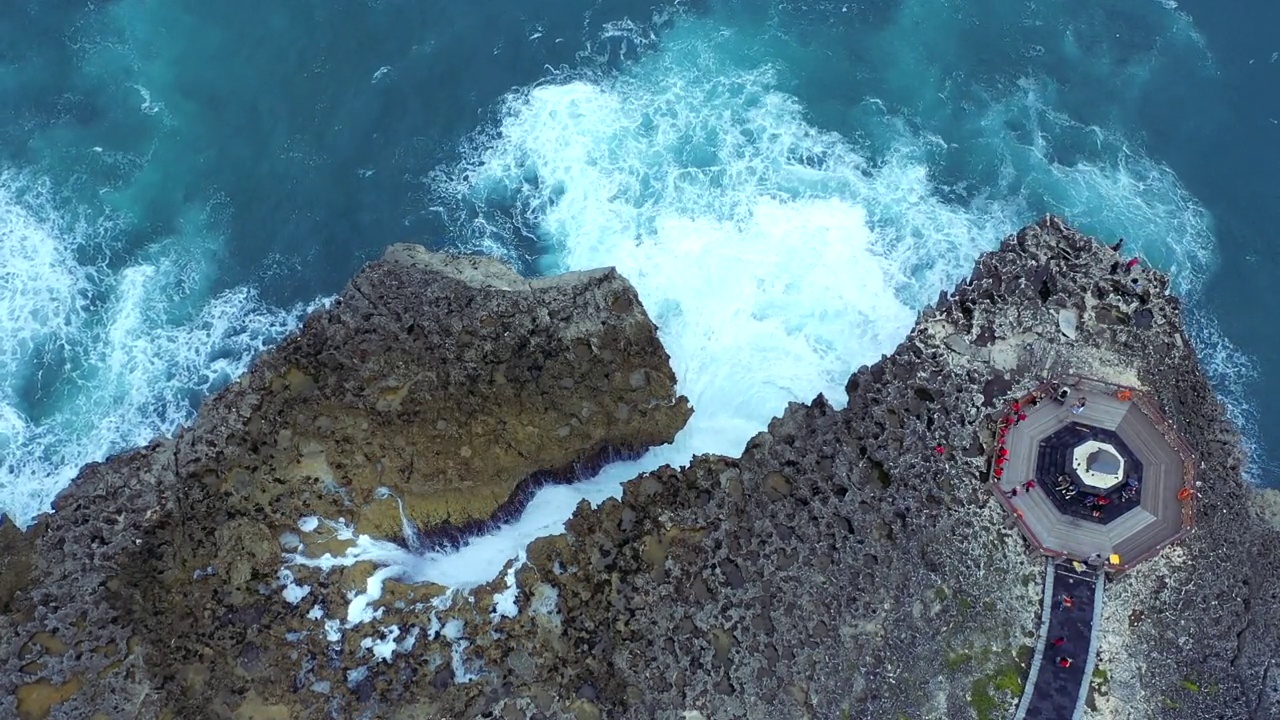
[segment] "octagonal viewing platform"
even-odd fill
[[[1192,530],[1194,455],[1153,401],[1138,390],[1082,377],[1070,377],[1042,385],[1010,405],[996,427],[996,452],[990,471],[992,488],[1030,542],[1045,555],[1103,566],[1113,571],[1124,571],[1151,557]]]

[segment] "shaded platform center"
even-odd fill
[[[1141,504],[1139,489],[1142,476],[1142,465],[1122,443],[1115,432],[1080,423],[1069,423],[1039,446],[1034,475],[1060,513],[1091,522],[1110,523]],[[1086,468],[1095,453],[1103,454],[1097,460],[1103,465],[1097,471]],[[1111,471],[1107,464],[1111,460],[1119,467]],[[1078,469],[1074,477],[1068,475],[1068,469]]]
[[[1095,630],[1102,614],[1104,575],[1074,566],[1050,561],[1047,572],[1038,644],[1028,674],[1026,687],[1014,720],[1074,720],[1082,716],[1093,669],[1096,644]],[[1064,658],[1070,662],[1065,668],[1061,663]]]

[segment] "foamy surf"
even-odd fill
[[[172,251],[154,250],[148,258],[115,268],[83,264],[82,256],[106,255],[121,222],[75,217],[45,183],[13,172],[0,175],[0,310],[0,510],[22,527],[49,508],[54,497],[71,482],[83,465],[165,435],[193,416],[195,401],[243,373],[254,355],[290,331],[317,302],[281,311],[262,304],[251,288],[241,287],[210,297],[201,294],[212,268],[200,259],[202,251],[186,252],[181,243],[204,243],[204,238],[174,238]]]
[[[1027,81],[959,121],[956,137],[977,138],[974,162],[997,168],[990,190],[975,194],[937,183],[931,160],[952,151],[948,137],[913,129],[872,98],[859,107],[863,144],[813,125],[801,100],[780,90],[766,42],[739,36],[708,21],[684,20],[662,39],[662,48],[616,75],[569,74],[510,94],[503,104],[500,122],[476,135],[465,161],[430,178],[455,216],[464,245],[519,257],[512,234],[536,239],[537,266],[543,273],[613,265],[632,281],[656,323],[695,415],[674,443],[573,485],[540,490],[519,520],[448,553],[414,553],[404,541],[372,539],[350,530],[355,545],[343,558],[327,558],[330,567],[372,560],[402,582],[432,582],[459,589],[490,581],[535,538],[560,531],[580,499],[597,504],[617,494],[621,482],[663,464],[683,465],[697,453],[735,453],[791,401],[808,401],[821,392],[839,406],[848,374],[894,348],[924,306],[966,274],[979,253],[1046,209],[1062,213],[1103,236],[1125,235],[1131,248],[1172,273],[1181,290],[1193,298],[1216,258],[1208,216],[1167,168],[1143,156],[1111,131],[1082,124],[1041,100],[1054,94],[1044,82]],[[1243,362],[1219,333],[1202,325],[1196,337],[1227,364]],[[376,599],[376,588],[365,588],[352,605],[367,609]]]
[[[696,415],[675,443],[585,482],[542,490],[519,521],[447,555],[416,552],[411,531],[398,539],[371,539],[348,527],[355,549],[335,565],[371,560],[384,567],[348,608],[309,608],[316,621],[368,622],[383,581],[392,577],[462,588],[490,580],[535,537],[559,531],[578,499],[596,503],[617,493],[620,481],[662,463],[683,464],[699,452],[734,453],[789,402],[824,393],[839,405],[848,373],[893,348],[921,308],[966,273],[977,254],[1036,215],[1050,209],[1103,236],[1126,235],[1132,248],[1173,273],[1180,289],[1193,298],[1216,256],[1207,216],[1168,170],[1111,130],[1092,126],[1059,108],[1062,89],[1019,62],[988,89],[955,74],[970,46],[1044,55],[1043,27],[1059,22],[1054,10],[1028,6],[1021,25],[970,21],[998,12],[963,3],[906,2],[839,49],[821,37],[822,18],[809,18],[795,45],[778,19],[801,11],[787,4],[729,22],[684,17],[660,33],[625,21],[611,22],[586,46],[622,71],[561,73],[506,97],[496,123],[476,134],[463,162],[431,177],[431,200],[452,215],[463,245],[516,259],[531,255],[542,272],[615,265],[631,278],[656,321]],[[254,349],[290,328],[296,313],[267,309],[245,288],[206,300],[209,261],[174,260],[163,251],[114,269],[80,264],[75,249],[111,242],[108,224],[74,222],[26,196],[3,206],[22,263],[5,278],[3,335],[7,378],[0,400],[0,508],[13,507],[19,520],[42,508],[82,463],[168,431],[190,415],[191,400],[242,371]],[[1248,430],[1242,386],[1230,384],[1249,364],[1207,322],[1192,328],[1213,375]],[[1139,85],[1154,61],[1125,39],[1123,53],[1098,53],[1093,70]],[[34,409],[27,396],[51,375],[40,363],[76,358],[56,401]],[[863,82],[834,113],[793,78],[821,78],[813,85]],[[307,606],[309,582],[300,574],[279,584],[286,600]],[[1009,31],[1036,42],[988,42],[972,33]],[[859,66],[842,67],[831,57],[856,45]],[[520,234],[535,240],[532,250],[512,244]],[[143,94],[142,114],[162,107]],[[383,651],[405,638],[379,639]],[[149,78],[158,98],[171,96]],[[768,14],[768,27],[750,26]]]
[[[820,393],[842,406],[844,382],[858,365],[874,361],[901,340],[921,307],[958,279],[1009,220],[1000,214],[949,205],[930,182],[928,168],[912,159],[912,147],[875,166],[839,135],[811,126],[799,101],[777,90],[769,67],[733,68],[692,34],[618,78],[571,79],[516,92],[505,103],[502,122],[465,163],[434,178],[458,204],[499,209],[497,214],[480,214],[462,231],[474,248],[493,247],[513,227],[542,241],[544,272],[613,265],[633,282],[658,326],[695,415],[674,442],[576,484],[542,488],[517,521],[448,553],[413,553],[404,541],[373,539],[345,526],[342,532],[355,544],[341,557],[316,560],[290,556],[289,562],[326,569],[372,560],[400,582],[430,582],[466,589],[492,579],[534,539],[559,531],[580,499],[597,504],[617,494],[620,482],[664,464],[685,465],[695,453],[735,453],[791,401],[808,401]],[[343,624],[363,623],[380,590],[372,582],[348,606]]]

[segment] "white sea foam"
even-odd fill
[[[341,639],[342,633],[342,626],[340,621],[334,618],[329,618],[324,621],[323,625],[327,640],[331,643],[336,643]]]
[[[458,683],[469,682],[476,679],[479,675],[475,669],[468,667],[467,658],[465,652],[470,643],[465,634],[465,622],[457,618],[448,620],[439,634],[449,642],[451,647],[451,663],[454,674],[454,681]]]
[[[642,61],[632,73],[608,80],[578,80],[548,84],[515,93],[507,100],[502,124],[479,144],[467,164],[433,181],[453,189],[455,201],[514,206],[513,214],[482,215],[461,231],[476,248],[502,247],[513,225],[545,242],[545,271],[614,265],[632,281],[659,326],[684,392],[697,412],[672,446],[656,449],[638,461],[614,464],[594,479],[571,486],[552,486],[537,493],[522,518],[501,532],[475,539],[454,554],[414,554],[400,543],[361,537],[345,557],[326,560],[330,567],[370,559],[398,570],[400,581],[423,581],[463,587],[489,580],[532,539],[558,530],[580,498],[596,503],[617,493],[619,481],[663,463],[684,464],[695,452],[735,453],[790,401],[808,401],[820,393],[842,406],[844,381],[855,368],[892,349],[911,325],[919,308],[966,273],[977,254],[1014,223],[1004,210],[952,206],[938,199],[926,167],[912,159],[912,146],[874,166],[841,136],[808,125],[800,102],[775,89],[770,67],[729,67],[692,37]],[[347,614],[358,617],[370,594],[362,593]]]
[[[132,87],[137,90],[142,100],[139,110],[148,115],[155,115],[165,110],[164,102],[154,102],[150,89],[135,83]]]
[[[512,230],[537,238],[543,271],[615,265],[634,282],[660,329],[685,393],[698,411],[677,442],[573,487],[553,486],[538,493],[519,522],[450,554],[417,554],[411,526],[399,540],[364,537],[348,525],[330,525],[356,543],[343,557],[292,561],[324,570],[370,559],[384,565],[353,598],[343,620],[324,623],[329,638],[340,637],[341,627],[372,621],[384,581],[431,581],[462,587],[489,580],[533,538],[558,530],[580,498],[596,503],[616,493],[619,481],[662,463],[684,464],[695,452],[734,453],[790,401],[807,401],[820,392],[840,406],[847,374],[893,348],[923,306],[967,271],[976,255],[1006,232],[1048,209],[1128,235],[1131,246],[1173,273],[1192,294],[1214,261],[1208,219],[1169,171],[1100,129],[1081,126],[1043,101],[1043,87],[1031,79],[1007,98],[967,113],[976,135],[1002,166],[1007,185],[962,201],[934,179],[929,158],[957,140],[923,131],[870,97],[857,108],[881,153],[817,126],[798,99],[781,91],[764,37],[747,37],[709,21],[681,20],[654,51],[615,75],[559,76],[507,97],[497,126],[477,136],[463,163],[431,178],[447,206],[478,210],[456,229],[473,249],[513,256]],[[21,291],[0,297],[5,336],[24,356],[3,368],[21,375],[33,350],[69,343],[91,360],[83,372],[95,385],[76,385],[65,406],[101,422],[93,431],[70,430],[72,413],[31,423],[8,394],[0,408],[0,442],[36,450],[30,467],[0,466],[0,504],[16,505],[20,523],[43,506],[79,463],[170,428],[190,413],[184,393],[209,387],[242,370],[249,350],[288,325],[294,315],[268,312],[245,290],[219,297],[193,320],[174,324],[156,311],[159,296],[186,282],[181,264],[147,261],[108,275],[76,263],[73,253],[83,228],[70,229],[11,202],[20,232],[13,243],[38,271],[19,278]],[[657,35],[630,22],[607,23],[600,40],[628,59],[658,46]],[[1054,141],[1067,130],[1094,135],[1107,152],[1071,159]],[[1224,347],[1210,366],[1238,367],[1241,361],[1207,324],[1196,334],[1200,347]],[[921,84],[922,107],[946,107],[945,84],[937,74]],[[494,607],[495,617],[515,611],[513,581]],[[108,321],[94,328],[88,307],[91,300],[109,308]],[[299,530],[319,530],[319,518],[303,518]],[[60,479],[48,486],[31,480],[48,474]],[[1041,194],[1029,206],[1022,185]],[[903,65],[901,77],[925,76]]]
[[[893,349],[922,307],[968,272],[977,254],[1046,209],[1067,214],[1074,222],[1128,236],[1132,248],[1173,273],[1182,290],[1194,294],[1217,260],[1208,216],[1167,168],[1146,158],[1107,130],[1085,126],[1040,101],[1046,89],[1032,82],[973,116],[963,133],[978,132],[996,152],[1008,184],[960,202],[952,189],[934,185],[927,160],[931,150],[949,147],[947,138],[915,131],[886,113],[876,128],[895,149],[871,162],[847,139],[812,126],[798,100],[777,90],[771,66],[742,64],[741,39],[690,23],[664,39],[663,49],[619,75],[600,78],[567,77],[515,92],[506,101],[500,125],[477,138],[468,162],[432,179],[464,207],[482,209],[461,230],[477,248],[494,247],[513,228],[542,241],[544,271],[614,265],[634,283],[657,324],[695,416],[673,444],[574,486],[554,486],[538,492],[522,519],[447,556],[382,556],[382,562],[402,563],[406,577],[462,586],[488,580],[531,539],[558,530],[580,498],[596,503],[616,493],[618,481],[664,462],[680,464],[697,452],[735,453],[787,403],[825,393],[837,406],[844,403],[842,387],[851,370]],[[1065,153],[1059,138],[1092,138],[1095,156]],[[1013,119],[1031,131],[1015,135]]]
[[[364,639],[361,643],[362,648],[370,651],[378,661],[389,662],[399,646],[396,641],[401,633],[400,628],[394,624],[382,629],[381,637],[376,639],[371,637]]]
[[[518,569],[524,564],[525,556],[521,552],[513,561],[506,574],[506,589],[494,595],[494,608],[491,614],[491,619],[495,622],[504,617],[509,618],[515,617],[519,610],[517,602],[519,591],[516,576]]]
[[[237,288],[207,299],[200,294],[211,264],[181,259],[186,246],[200,246],[206,238],[175,238],[169,246],[151,251],[146,258],[117,267],[85,263],[83,258],[108,256],[120,227],[119,220],[75,216],[46,182],[13,172],[0,173],[0,320],[0,509],[22,526],[43,511],[85,463],[102,459],[110,453],[146,443],[192,417],[192,398],[212,390],[243,373],[254,354],[289,331],[314,304],[281,311],[263,305],[250,288]]]
[[[279,572],[278,577],[278,582],[282,587],[282,597],[292,605],[296,605],[311,592],[311,585],[300,585],[294,582],[295,578],[292,572],[286,568],[282,568]]]
[[[349,688],[353,689],[368,676],[369,668],[366,664],[347,671],[347,684]]]
[[[83,323],[91,300],[89,291],[99,271],[76,262],[76,253],[86,246],[103,243],[105,233],[76,219],[67,219],[48,212],[51,190],[47,183],[29,181],[17,173],[0,173],[0,286],[0,338],[0,366],[9,380],[23,374],[25,364],[39,347],[51,343],[60,349],[65,349]],[[17,412],[7,403],[4,410]]]

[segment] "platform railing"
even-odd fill
[[[1195,496],[1195,480],[1198,460],[1195,454],[1160,408],[1158,402],[1142,391],[1090,377],[1076,375],[1077,385],[1114,395],[1127,390],[1131,395],[1130,401],[1135,404],[1160,432],[1162,436],[1179,455],[1183,464],[1183,478],[1178,491],[1182,512],[1182,531],[1139,557],[1145,559],[1158,553],[1170,544],[1183,538],[1194,529],[1194,510],[1192,501]]]
[[[1181,509],[1180,531],[1148,550],[1131,557],[1122,558],[1119,564],[1106,566],[1114,572],[1125,572],[1140,563],[1157,555],[1170,545],[1186,537],[1194,528],[1194,500],[1197,457],[1162,411],[1156,401],[1141,390],[1107,381],[1082,375],[1068,375],[1054,381],[1046,381],[1036,386],[1018,399],[1025,404],[1038,392],[1048,401],[1055,401],[1050,395],[1054,385],[1078,388],[1123,399],[1136,405],[1180,457],[1183,464],[1183,474],[1178,493]],[[999,501],[1014,517],[1021,531],[1042,554],[1060,558],[1070,558],[1066,553],[1046,547],[1026,521],[1023,515],[999,489],[1000,477],[996,475],[997,464],[993,461],[987,476]],[[1011,427],[1007,414],[1002,412],[996,424],[997,440]],[[997,441],[997,450],[1002,444]]]

